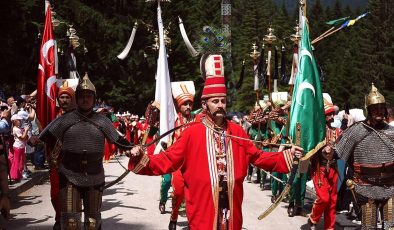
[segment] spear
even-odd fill
[[[264,85],[264,83],[263,79],[265,79],[264,76],[265,72],[264,68],[265,70],[265,60],[266,62],[264,55],[265,47],[263,43],[260,51],[260,57],[258,63],[258,79],[261,79],[262,80],[260,84],[263,85]]]
[[[283,83],[284,85],[287,80],[286,73],[286,50],[284,45],[282,45],[281,54],[281,81],[282,85]]]
[[[333,20],[326,22],[326,24],[331,25],[332,25],[332,27],[320,35],[312,41],[312,44],[316,42],[322,38],[324,37],[338,26],[347,20],[350,16],[345,17],[341,18],[334,20]]]
[[[272,48],[272,44],[275,40],[276,42],[276,36],[273,34],[274,30],[274,29],[270,27],[267,29],[268,33],[269,34],[265,35],[263,40],[267,43],[268,51],[268,61],[267,66],[268,84],[268,93],[269,101],[272,101],[271,95],[272,91],[272,87],[271,70],[271,62]]]
[[[251,51],[250,56],[252,59],[253,64],[254,82],[254,90],[256,93],[256,102],[259,103],[259,67],[257,59],[260,57],[261,54],[258,50],[257,52],[258,47],[255,42],[252,45],[252,53]]]
[[[338,23],[339,25],[341,21],[342,22],[344,23],[339,27],[336,29],[326,33],[323,35],[325,36],[321,35],[317,38],[315,39],[310,43],[312,44],[316,43],[329,36],[330,36],[340,30],[346,27],[349,27],[353,25],[360,19],[364,17],[369,14],[369,11],[358,16],[357,18],[350,20],[346,19],[349,17],[345,18],[343,18],[336,20],[330,21],[331,22],[335,21],[334,22],[338,21]],[[344,21],[346,22],[343,22]]]
[[[274,83],[273,92],[278,92],[277,86],[277,82],[279,78],[278,63],[278,50],[276,46],[275,45],[274,52],[274,76],[273,74]]]

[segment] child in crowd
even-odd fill
[[[21,127],[21,120],[24,118],[17,114],[14,114],[11,119],[13,126],[12,130],[12,134],[14,138],[14,142],[13,147],[9,154],[10,166],[10,176],[13,181],[20,181],[22,178],[22,173],[24,168],[25,156],[25,149],[28,138],[28,133],[30,126]]]

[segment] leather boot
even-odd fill
[[[287,210],[289,218],[290,217],[294,217],[296,212],[296,210],[294,206],[294,203],[290,203]]]
[[[309,217],[308,220],[308,226],[309,226],[311,230],[316,230],[317,228],[316,229],[316,224],[312,223],[311,219]]]
[[[295,209],[295,215],[300,216],[307,217],[308,215],[306,211],[300,206],[296,206]]]
[[[275,202],[278,197],[279,196],[272,195],[271,199],[271,203],[275,203]]]
[[[165,214],[165,203],[160,202],[159,205],[159,209],[161,214]]]
[[[170,230],[176,230],[176,227],[177,221],[170,221],[168,228]]]

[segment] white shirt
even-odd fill
[[[392,121],[388,124],[391,126],[394,126],[394,121]]]
[[[26,141],[21,141],[20,138],[23,134],[23,130],[21,128],[17,127],[14,126],[12,132],[12,133],[14,137],[14,141],[15,139],[13,146],[17,148],[25,148],[26,144]]]

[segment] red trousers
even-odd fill
[[[25,147],[22,148],[14,147],[13,146],[12,150],[10,149],[8,158],[9,162],[10,170],[10,176],[12,180],[21,180],[22,178],[22,174],[24,167],[26,159],[25,151]]]
[[[313,223],[318,223],[324,212],[324,228],[328,230],[334,229],[336,214],[337,188],[338,174],[335,168],[330,167],[328,173],[326,167],[321,167],[313,173],[312,176],[316,192],[317,197],[314,203],[312,208],[312,212],[309,218],[310,218]],[[319,176],[320,178],[320,187],[319,184]]]
[[[105,140],[104,151],[104,160],[106,161],[110,160],[110,159],[113,154],[115,150],[115,145],[108,142],[106,138]]]
[[[172,204],[171,221],[177,221],[179,209],[183,201],[185,196],[184,193],[184,180],[181,172],[178,168],[178,170],[172,173],[172,178],[171,182],[173,189],[172,200]]]
[[[51,166],[50,171],[50,191],[51,201],[55,211],[56,215],[55,214],[55,219],[56,221],[60,221],[61,214],[60,210],[61,206],[59,194],[60,185],[59,182],[59,177],[57,169],[53,166]]]

